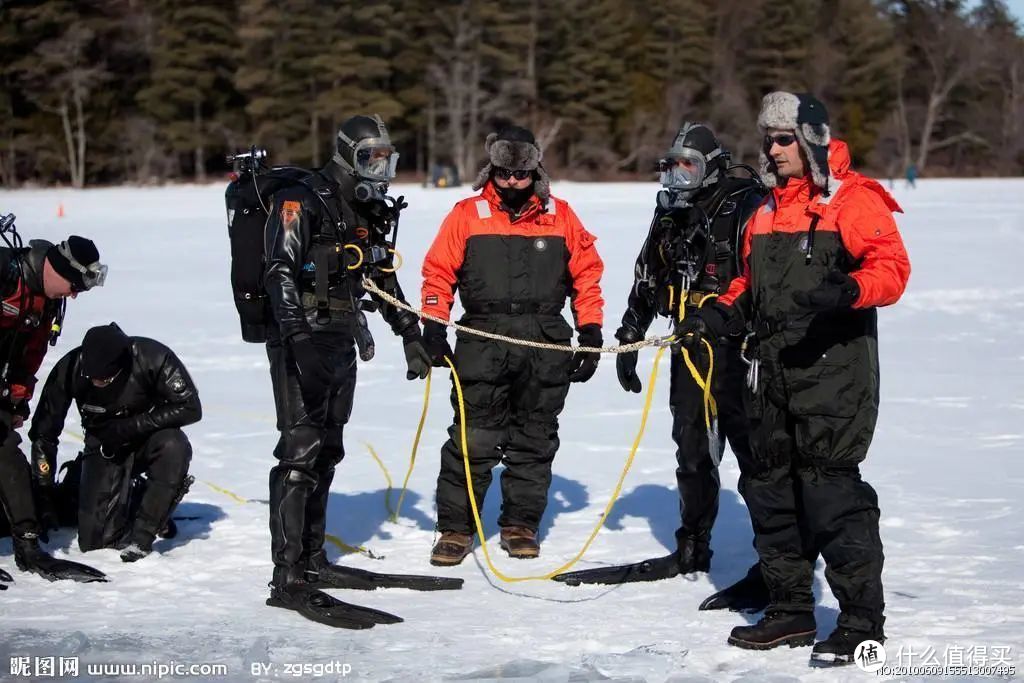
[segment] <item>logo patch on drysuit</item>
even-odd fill
[[[534,247],[537,251],[542,252],[546,250],[548,246],[546,240],[542,238],[539,238],[534,241]]]
[[[107,412],[107,411],[104,407],[87,404],[83,404],[81,407],[81,411],[96,414],[103,414]]]
[[[185,390],[186,384],[184,380],[180,377],[174,377],[170,382],[170,387],[174,392],[179,393]]]
[[[428,295],[425,299],[425,303],[428,305],[438,305],[438,299],[437,295]]]
[[[38,464],[38,470],[41,474],[45,475],[49,474],[50,470],[50,466],[48,462],[44,460],[40,460]]]
[[[286,201],[282,203],[281,212],[281,219],[283,224],[286,229],[291,230],[295,229],[300,217],[301,209],[301,203],[297,201]]]
[[[357,237],[362,240],[366,240],[369,236],[369,230],[365,227],[357,227],[355,231]]]

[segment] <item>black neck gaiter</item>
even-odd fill
[[[534,194],[534,189],[532,184],[523,189],[511,187],[495,187],[497,193],[506,207],[517,213],[522,209]]]

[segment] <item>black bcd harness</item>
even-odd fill
[[[263,172],[249,171],[229,184],[225,194],[231,255],[231,283],[235,305],[240,319],[243,341],[262,344],[268,337],[268,324],[273,320],[263,282],[266,264],[264,235],[274,194],[288,187],[302,184],[318,199],[323,209],[320,223],[314,231],[311,248],[299,277],[307,281],[311,279],[318,324],[329,322],[331,314],[331,289],[344,281],[350,270],[365,273],[390,267],[400,205],[387,205],[377,212],[377,218],[360,227],[355,212],[338,193],[333,183],[316,171],[286,166],[272,168]],[[355,297],[348,291],[345,309],[352,312],[356,307]],[[392,235],[391,243],[386,240],[389,231]]]

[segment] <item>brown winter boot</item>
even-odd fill
[[[540,548],[535,531],[524,527],[502,527],[500,534],[500,547],[507,552],[510,557],[521,559],[529,559],[538,557]]]
[[[459,564],[471,553],[473,542],[473,535],[449,531],[444,531],[432,550],[430,564],[437,566],[454,566]]]

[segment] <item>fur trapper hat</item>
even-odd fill
[[[828,147],[831,139],[828,114],[824,104],[810,94],[802,93],[798,94],[782,91],[775,91],[764,96],[757,122],[762,135],[770,129],[793,130],[806,159],[813,183],[827,194],[829,173],[828,158]],[[780,183],[774,161],[769,157],[762,143],[759,156],[761,177],[766,186],[775,187]]]
[[[519,126],[509,126],[487,136],[484,146],[488,156],[488,160],[479,173],[473,185],[474,190],[480,190],[491,177],[495,168],[506,168],[512,170],[533,170],[534,182],[534,192],[544,205],[550,197],[550,178],[541,164],[542,153],[532,132]]]

